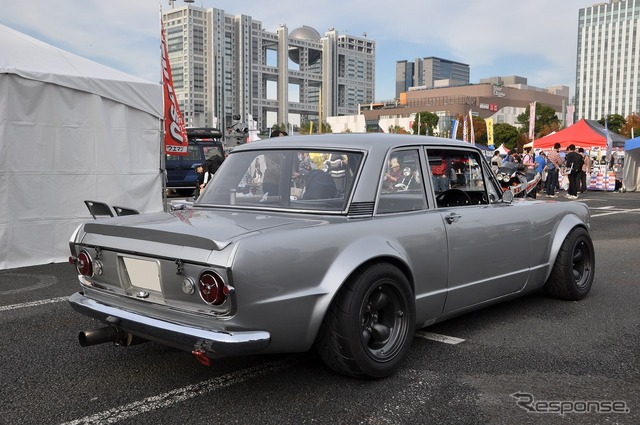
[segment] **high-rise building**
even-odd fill
[[[625,117],[632,113],[640,111],[640,0],[611,0],[607,3],[599,3],[579,10],[576,71],[575,108],[576,118],[599,119],[611,114],[619,114]]]
[[[469,65],[453,61],[435,57],[426,57],[424,58],[418,58],[413,62],[409,62],[405,60],[397,61],[396,66],[396,98],[400,98],[400,93],[407,92],[410,87],[432,88],[437,87],[450,87],[466,85],[470,83],[470,69]]]
[[[395,97],[398,98],[400,97],[400,93],[407,92],[410,87],[414,86],[415,62],[409,62],[406,60],[396,61],[396,70],[395,93]]]
[[[283,23],[274,33],[263,30],[261,22],[246,15],[231,15],[220,9],[210,8],[206,9],[187,5],[163,11],[168,50],[177,98],[188,126],[216,126],[223,129],[230,129],[235,125],[255,120],[259,130],[273,125],[325,120],[327,116],[357,114],[359,104],[372,102],[375,97],[375,42],[366,38],[340,34],[331,28],[322,36],[313,28],[305,26],[290,31]]]

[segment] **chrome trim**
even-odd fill
[[[80,313],[112,325],[137,336],[188,351],[199,351],[212,358],[250,354],[262,351],[268,347],[270,340],[270,333],[265,331],[234,331],[212,330],[178,324],[145,316],[115,307],[106,305],[89,298],[79,293],[74,293],[68,300],[72,308]]]

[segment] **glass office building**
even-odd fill
[[[470,81],[470,65],[435,57],[416,58],[414,62],[410,62],[403,60],[396,62],[396,87],[395,94],[396,98],[400,98],[400,93],[407,92],[410,87],[421,87],[425,88],[444,87],[451,87],[468,85]]]
[[[639,85],[640,69],[640,0],[611,0],[607,3],[600,3],[579,10],[577,49],[575,102],[576,118],[599,119],[611,114],[618,114],[626,117],[631,114],[640,112],[640,89]]]

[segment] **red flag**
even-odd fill
[[[163,24],[161,19],[162,53],[162,77],[164,100],[164,137],[165,153],[175,155],[188,155],[188,140],[183,118],[175,95],[172,75],[168,55],[167,46]]]
[[[471,108],[469,111],[469,126],[470,136],[470,140],[469,140],[472,145],[475,145],[475,132],[473,122],[473,116]]]

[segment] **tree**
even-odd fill
[[[407,130],[405,128],[398,125],[393,125],[395,126],[389,126],[388,131],[388,133],[407,134],[408,134]]]
[[[473,116],[473,120],[472,123],[474,131],[474,138],[476,143],[483,145],[487,145],[487,135],[486,122],[480,117]],[[469,126],[469,115],[459,115],[455,118],[459,123],[456,134],[455,139],[461,140],[463,139],[464,125],[464,120],[467,119],[467,125]],[[470,142],[471,132],[470,128],[468,128],[467,141]]]
[[[434,129],[438,124],[439,118],[436,114],[429,112],[424,111],[422,112],[416,113],[416,116],[412,126],[413,133],[423,135],[434,135]],[[420,124],[420,128],[418,130],[418,123]]]
[[[496,147],[503,145],[508,149],[515,149],[517,144],[517,140],[521,132],[515,127],[507,123],[499,123],[494,125],[494,143]]]
[[[537,139],[545,136],[560,128],[559,119],[556,114],[556,112],[552,107],[541,104],[536,104],[535,115],[534,137]],[[522,129],[525,134],[529,134],[530,110],[530,106],[527,106],[524,112],[517,116],[517,121],[522,125]]]
[[[305,121],[301,123],[299,128],[300,134],[304,135],[312,133],[332,133],[332,129],[331,125],[326,122],[322,122],[322,126],[319,132],[317,122]]]
[[[473,116],[472,125],[473,125],[474,133],[475,143],[483,145],[487,145],[487,133],[486,122],[480,117]]]
[[[560,130],[560,125],[559,121],[557,122],[551,122],[553,123],[547,125],[543,125],[540,130],[536,135],[535,138],[538,139],[550,134],[556,132]],[[528,132],[527,134],[527,140],[528,138]]]
[[[286,131],[284,132],[288,131],[287,126],[287,124],[283,123],[279,124],[273,124],[271,130],[273,131],[275,130]]]
[[[528,144],[530,141],[527,134],[521,131],[516,141],[515,151],[523,153],[524,149],[524,145]]]
[[[625,124],[620,128],[620,134],[625,137],[632,138],[640,136],[640,115],[632,114],[627,117]]]
[[[608,130],[618,134],[620,134],[621,128],[627,123],[624,117],[618,114],[611,114],[606,117],[607,121],[607,126]],[[603,126],[605,126],[605,117],[604,117],[597,121]]]

